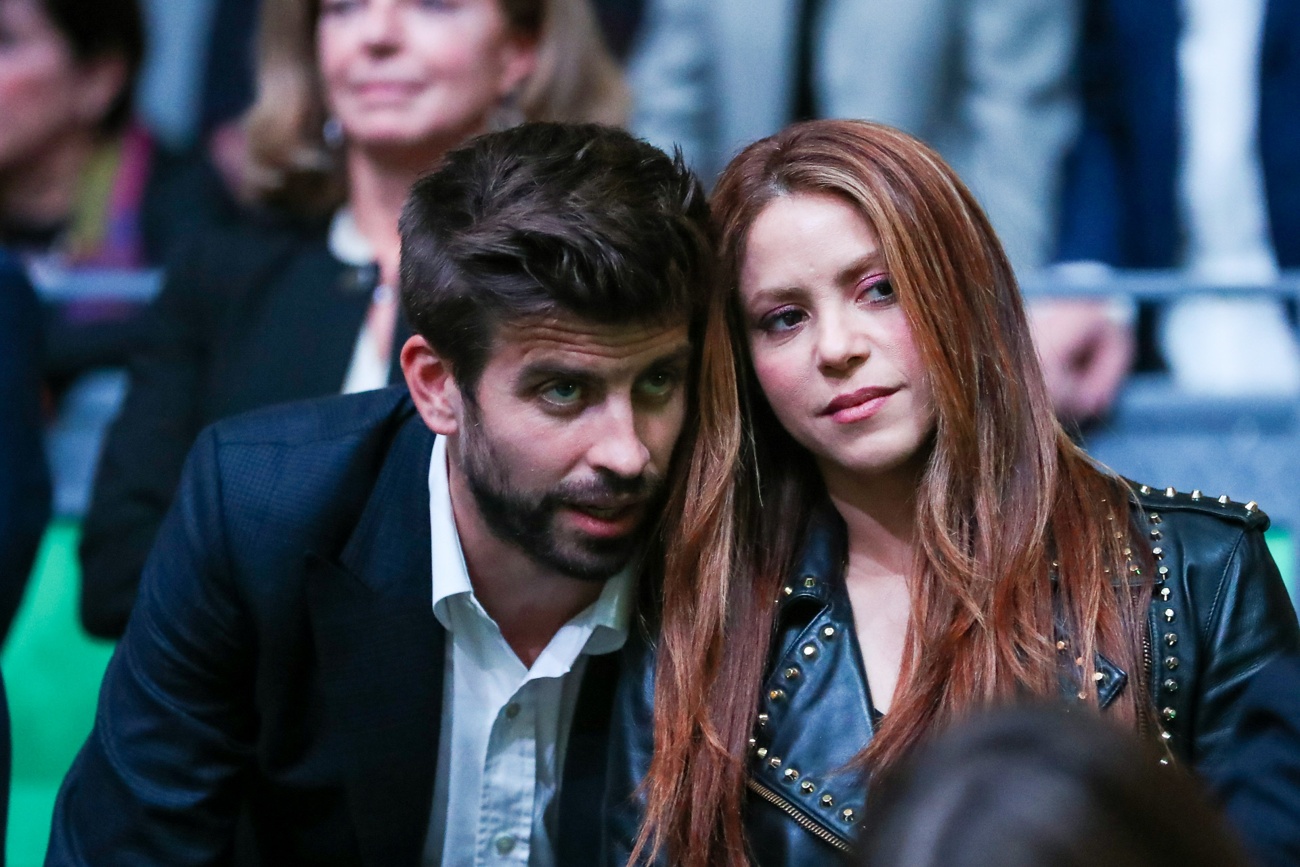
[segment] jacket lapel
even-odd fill
[[[556,863],[562,865],[597,864],[602,860],[600,827],[605,794],[613,697],[620,671],[619,652],[592,656],[588,661],[574,714],[567,747],[560,797],[559,829],[556,838]]]
[[[347,783],[349,804],[364,865],[418,865],[430,816],[440,719],[444,662],[444,632],[432,613],[429,516],[427,480],[433,437],[414,413],[397,432],[360,519],[337,561],[317,553],[308,553],[308,595],[326,705],[322,727],[337,744]]]

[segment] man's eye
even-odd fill
[[[576,382],[559,382],[551,385],[541,392],[542,399],[559,406],[572,406],[582,399],[582,387]]]
[[[643,377],[638,386],[640,392],[646,396],[655,397],[664,397],[671,393],[678,383],[677,375],[668,371],[660,371]]]
[[[327,15],[343,15],[361,8],[362,4],[361,0],[323,0],[320,7],[320,13],[322,16]]]

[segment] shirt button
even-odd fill
[[[505,715],[507,719],[514,720],[519,714],[521,709],[519,704],[511,701],[505,708]]]
[[[512,851],[515,846],[516,841],[514,837],[509,835],[504,835],[497,838],[495,842],[495,846],[497,853],[501,856],[506,856]]]

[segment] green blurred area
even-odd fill
[[[8,691],[13,733],[13,782],[6,853],[10,867],[38,867],[43,861],[55,796],[63,776],[90,729],[100,681],[112,651],[113,643],[91,639],[80,627],[76,614],[80,578],[76,555],[80,523],[70,520],[55,520],[48,531],[17,620],[0,658]],[[1294,538],[1289,532],[1275,527],[1266,537],[1294,601],[1298,599]]]
[[[90,638],[80,627],[77,616],[80,575],[76,555],[80,522],[56,519],[47,532],[23,602],[0,659],[8,693],[13,735],[13,773],[6,854],[9,867],[37,867],[42,863],[48,839],[52,809],[59,784],[92,724],[99,684],[114,644]]]

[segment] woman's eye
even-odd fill
[[[799,326],[806,319],[806,314],[800,309],[796,307],[786,307],[774,311],[761,318],[758,324],[760,330],[771,333],[779,333],[791,330]]]
[[[541,392],[542,399],[557,406],[571,406],[577,403],[582,397],[582,388],[577,382],[559,382],[551,385]]]
[[[887,278],[882,278],[868,284],[864,289],[861,298],[865,301],[872,303],[885,303],[894,300],[895,296],[894,288],[891,281]]]

